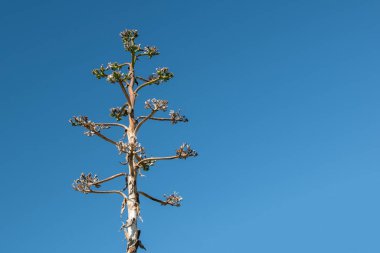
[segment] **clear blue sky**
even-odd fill
[[[149,252],[188,252],[327,253],[380,253],[380,169],[380,71],[380,1],[270,1],[217,0],[209,1],[72,1],[4,1],[0,10],[0,66],[2,77],[0,94],[1,112],[1,167],[0,252],[66,253],[71,252],[123,252],[125,245],[120,228],[120,199],[116,196],[85,196],[71,189],[71,182],[83,172],[94,172],[103,178],[121,170],[116,149],[99,139],[84,136],[81,129],[70,127],[67,121],[72,115],[85,114],[95,121],[107,120],[108,109],[122,103],[122,95],[116,87],[95,79],[89,72],[103,63],[127,60],[118,33],[127,27],[140,30],[140,42],[160,47],[161,55],[150,62],[142,61],[138,70],[148,75],[157,66],[169,66],[176,77],[164,85],[147,89],[140,102],[151,97],[168,99],[172,108],[180,108],[190,119],[189,124],[174,125],[152,122],[145,127],[140,140],[151,155],[169,155],[184,141],[189,141],[200,154],[198,158],[185,161],[163,162],[152,169],[140,183],[141,189],[156,196],[176,190],[185,198],[182,208],[161,207],[156,203],[143,200],[142,206],[143,224],[142,239]]]

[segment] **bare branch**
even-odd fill
[[[92,176],[92,173],[88,173],[87,176],[85,173],[81,173],[80,177],[73,182],[72,186],[74,190],[84,193],[89,193],[93,191],[90,187],[95,186],[97,188],[101,187],[100,183],[101,184],[105,182],[109,181],[121,176],[126,176],[127,174],[126,173],[122,173],[116,174],[110,177],[103,180],[99,180],[98,176],[96,174]]]
[[[136,127],[135,132],[136,135],[138,131],[143,124],[154,115],[157,111],[158,110],[152,110],[150,114],[147,116],[140,122],[138,124]]]
[[[124,211],[125,206],[127,202],[128,201],[132,201],[130,202],[136,203],[136,201],[129,199],[126,195],[126,194],[121,191],[117,190],[101,191],[94,190],[90,189],[84,189],[80,192],[87,194],[91,193],[98,194],[117,194],[123,197],[123,202],[122,206],[121,215]]]
[[[142,165],[140,164],[147,163],[152,161],[167,160],[171,160],[180,158],[179,154],[174,156],[160,157],[152,157],[143,159],[139,161],[136,165],[136,167],[138,167]]]
[[[165,201],[163,201],[159,199],[153,197],[144,192],[139,191],[138,193],[142,195],[147,198],[148,198],[165,206],[165,205],[178,206],[176,207],[180,206],[179,203],[172,202],[168,199]]]
[[[100,126],[104,126],[109,127],[116,126],[121,127],[127,131],[129,130],[127,126],[123,124],[117,123],[95,123],[95,125]]]
[[[160,117],[153,117],[149,118],[152,120],[161,121],[169,121],[173,124],[177,124],[179,122],[187,122],[189,121],[187,117],[183,115],[181,115],[179,111],[177,112],[173,110],[170,110],[169,114],[170,118]],[[137,117],[137,120],[142,119],[144,119],[148,116],[141,116]]]
[[[131,101],[127,91],[124,86],[123,82],[121,81],[119,81],[119,84],[122,90],[124,95],[127,100],[128,103],[131,107]]]
[[[151,120],[162,121],[169,121],[173,124],[176,124],[178,122],[188,122],[188,119],[182,120],[183,119],[177,120],[172,119],[174,118],[170,118],[156,117],[152,117],[148,118]],[[137,120],[146,118],[148,116],[139,116],[137,119]]]
[[[177,151],[176,149],[176,155],[172,156],[162,157],[155,157],[145,158],[139,161],[136,165],[136,167],[139,167],[143,165],[144,164],[150,163],[161,160],[166,160],[181,159],[185,159],[189,157],[194,157],[198,156],[198,153],[194,150],[191,148],[189,144],[183,143]]]
[[[95,131],[93,131],[94,134],[106,141],[114,145],[117,145],[117,142],[114,141],[105,136],[99,132]]]
[[[139,79],[144,81],[145,82],[149,82],[149,80],[145,78],[138,76],[136,76],[136,79]]]
[[[158,85],[169,80],[174,77],[173,73],[171,73],[167,67],[162,67],[164,68],[157,68],[155,73],[149,78],[149,81],[147,81],[136,89],[133,93],[137,94],[139,90],[146,86],[153,84],[157,84]]]
[[[163,121],[171,121],[171,119],[169,118],[163,118],[151,117],[148,119],[152,120]],[[136,118],[138,119],[136,120],[143,119],[147,118],[147,116],[140,116]]]
[[[160,78],[158,77],[156,78],[151,80],[147,82],[146,82],[138,87],[136,89],[134,92],[136,94],[137,94],[139,90],[146,86],[153,84],[160,80]]]
[[[126,173],[120,173],[116,174],[112,176],[102,180],[92,183],[89,184],[89,186],[93,186],[91,185],[97,186],[101,184],[109,181],[122,176],[126,176],[128,174]]]
[[[96,135],[105,140],[115,145],[117,145],[117,143],[100,133],[100,129],[101,130],[108,127],[104,125],[98,125],[95,123],[89,120],[87,116],[73,116],[69,121],[72,125],[73,126],[81,126],[89,130],[90,131],[84,133],[88,136],[91,136]]]
[[[131,63],[127,62],[119,65],[121,67],[128,65],[129,69],[131,68]]]
[[[125,199],[129,201],[131,201],[126,195],[126,194],[121,191],[116,190],[104,191],[97,191],[91,190],[87,190],[82,192],[87,193],[104,194],[117,194],[121,196]]]

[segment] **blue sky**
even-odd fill
[[[108,109],[123,102],[118,88],[92,77],[91,70],[107,62],[128,60],[118,35],[126,27],[140,30],[140,44],[158,46],[162,54],[151,61],[141,61],[137,71],[149,75],[157,66],[169,66],[176,78],[164,85],[147,88],[139,103],[150,97],[168,99],[172,108],[179,108],[190,120],[189,125],[152,122],[143,129],[140,140],[151,155],[170,155],[183,142],[188,141],[200,154],[199,158],[183,161],[163,162],[154,167],[140,183],[141,189],[155,196],[177,191],[185,198],[182,208],[163,207],[144,199],[142,203],[142,241],[150,252],[249,252],[272,253],[380,253],[380,189],[380,133],[380,73],[380,1],[222,1],[111,1],[4,1],[0,10],[1,31],[0,50],[0,65],[2,76],[0,95],[2,121],[0,166],[1,170],[0,252],[123,252],[125,245],[120,228],[120,199],[115,196],[85,196],[71,189],[71,182],[83,172],[93,172],[104,178],[122,170],[116,149],[99,139],[85,137],[80,129],[70,127],[67,121],[73,115],[85,114],[97,122],[108,119]]]

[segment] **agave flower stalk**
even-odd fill
[[[146,249],[140,240],[141,232],[138,225],[141,211],[139,197],[142,196],[166,206],[167,205],[179,207],[182,199],[176,192],[169,195],[165,195],[163,200],[154,197],[138,189],[138,178],[142,175],[141,171],[147,171],[158,161],[178,159],[184,159],[199,155],[187,144],[182,144],[172,155],[159,157],[146,155],[144,147],[138,141],[138,137],[144,124],[149,121],[165,121],[175,124],[179,122],[188,122],[187,117],[171,109],[168,117],[155,115],[167,111],[168,107],[168,101],[154,98],[145,101],[145,107],[149,112],[145,115],[135,116],[135,106],[139,93],[153,84],[160,85],[175,77],[166,67],[159,68],[149,77],[136,76],[135,67],[138,60],[144,57],[149,59],[160,54],[156,46],[147,46],[143,47],[135,42],[138,36],[138,30],[126,30],[120,33],[124,48],[129,55],[129,61],[122,63],[113,62],[92,71],[97,79],[104,79],[110,84],[119,86],[125,101],[122,105],[110,109],[110,116],[117,122],[93,122],[86,116],[74,116],[69,120],[72,126],[79,126],[86,129],[85,134],[89,136],[97,136],[113,145],[124,158],[122,163],[126,167],[121,172],[104,179],[99,179],[97,175],[83,173],[72,185],[75,190],[85,194],[104,194],[119,195],[121,199],[121,216],[127,209],[127,219],[122,226],[127,244],[126,253],[135,253],[139,248]],[[99,190],[103,184],[118,178],[124,178],[121,189]],[[121,130],[121,140],[113,140],[104,133],[108,128],[117,128]]]

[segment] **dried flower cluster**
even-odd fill
[[[122,73],[120,71],[123,67],[127,65],[128,64],[120,64],[116,62],[110,63],[112,62],[108,63],[106,67],[105,68],[102,64],[99,69],[96,69],[92,70],[92,74],[96,76],[97,79],[107,78],[112,79],[124,80],[125,77],[128,81],[130,79]],[[109,74],[105,73],[108,71]]]
[[[173,206],[175,206],[179,207],[181,204],[182,199],[183,199],[182,197],[177,194],[179,193],[174,192],[173,194],[169,195],[168,196],[164,194],[164,196],[166,199],[166,201],[165,202]]]
[[[145,102],[145,107],[146,109],[150,109],[154,111],[166,111],[168,107],[168,101],[166,100],[161,100],[153,98],[154,99],[149,99],[146,101]]]
[[[170,110],[169,114],[170,118],[172,124],[175,124],[179,122],[188,122],[188,118],[187,120],[186,116],[180,114],[180,112],[175,112],[174,110]]]
[[[154,160],[150,160],[146,161],[142,163],[137,166],[138,169],[141,169],[145,171],[149,171],[150,167],[154,165],[156,161]]]
[[[114,71],[108,75],[107,74],[107,78],[106,78],[109,83],[123,82],[127,80],[127,76],[123,73],[119,71]]]
[[[126,105],[125,107],[121,107],[111,108],[110,111],[110,116],[116,119],[117,121],[121,121],[123,117],[128,116],[128,108]]]
[[[185,143],[176,151],[176,153],[180,159],[185,159],[189,157],[194,157],[198,156],[198,154],[195,150],[191,149],[190,145]]]
[[[92,136],[98,133],[103,129],[107,129],[111,127],[107,126],[106,126],[102,124],[97,124],[89,120],[87,116],[73,116],[69,121],[72,125],[73,126],[80,126],[84,127],[90,131],[85,131],[84,134],[88,136]]]
[[[90,173],[89,172],[86,176],[83,172],[79,177],[80,178],[75,180],[72,186],[74,190],[84,193],[88,193],[91,192],[91,188],[90,187],[94,185],[96,188],[101,187],[95,183],[100,181],[99,180],[96,174],[94,176]]]
[[[135,44],[134,41],[138,36],[138,31],[136,30],[125,30],[120,33],[125,50],[130,52],[132,53],[136,53],[138,50],[140,46]]]
[[[121,31],[120,35],[122,39],[125,50],[137,55],[138,56],[149,56],[147,57],[151,58],[154,56],[159,55],[158,49],[154,46],[146,46],[142,49],[140,44],[134,44],[134,40],[138,37],[138,31],[136,30],[126,30],[122,32]]]
[[[73,116],[69,121],[72,125],[73,126],[85,126],[92,123],[88,118],[87,116]]]
[[[140,143],[126,143],[122,141],[118,141],[120,142],[117,142],[117,148],[118,148],[120,155],[121,153],[132,154],[136,154],[140,156],[138,157],[145,158],[145,151],[143,147],[142,147]]]
[[[145,83],[144,86],[155,84],[158,85],[168,81],[169,80],[174,77],[174,75],[172,72],[171,73],[167,67],[162,67],[164,68],[157,68],[155,73],[154,73],[148,77],[148,82]]]
[[[159,55],[158,49],[154,46],[146,46],[141,54],[138,55],[141,56],[145,55],[149,57],[150,58],[152,58],[154,56]]]
[[[174,74],[172,72],[171,73],[167,67],[162,67],[164,68],[158,68],[156,69],[156,73],[154,73],[153,77],[154,79],[158,79],[158,83],[156,84],[162,83],[160,82],[165,82],[169,80],[174,77]]]

